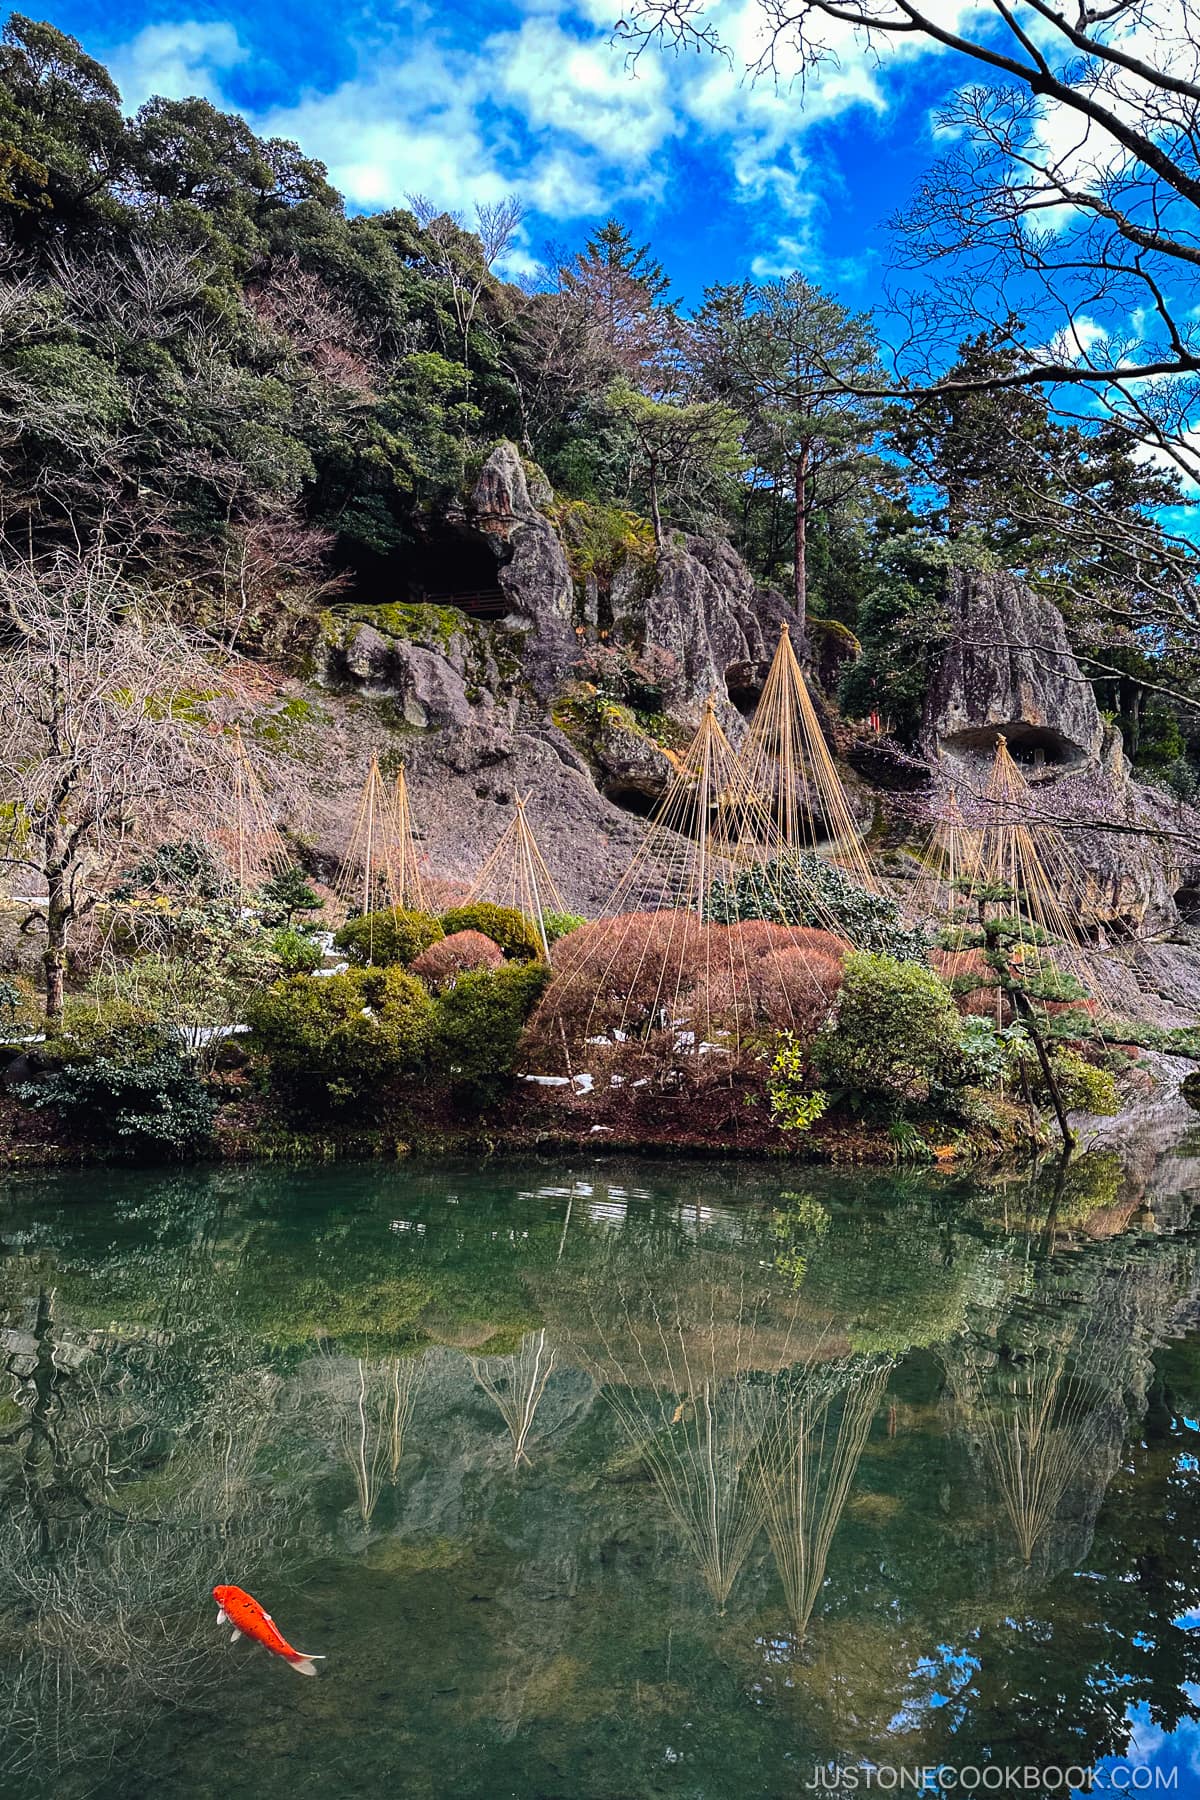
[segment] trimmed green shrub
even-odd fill
[[[321,905],[320,897],[312,887],[302,869],[295,865],[290,865],[274,873],[262,889],[262,897],[270,909],[287,927],[292,924],[295,914],[319,910]]]
[[[510,963],[496,970],[480,970],[462,974],[438,1000],[431,1044],[431,1060],[436,1070],[462,1089],[478,1106],[494,1101],[509,1079],[525,1023],[552,977],[546,962]]]
[[[353,970],[327,977],[297,975],[277,985],[258,998],[249,1015],[256,1043],[268,1058],[271,1087],[289,1104],[311,1107],[314,1103],[336,1113],[355,1106],[369,1108],[383,1086],[419,1067],[429,1043],[434,1007],[421,982],[398,968]]]
[[[311,934],[292,926],[283,926],[272,933],[269,940],[271,952],[279,961],[283,974],[289,975],[310,973],[321,966],[323,959],[322,947]]]
[[[349,920],[335,933],[334,944],[344,952],[348,961],[360,967],[374,966],[379,967],[408,966],[426,947],[444,936],[443,925],[431,914],[415,910],[396,908],[364,914]]]
[[[210,1144],[216,1107],[197,1076],[196,1061],[175,1033],[149,1017],[123,1006],[101,1014],[68,1015],[62,1033],[45,1045],[45,1056],[59,1066],[40,1080],[21,1083],[13,1092],[34,1108],[54,1107],[68,1128],[107,1146],[116,1158],[135,1160],[178,1158],[199,1154]]]
[[[1076,1050],[1063,1045],[1056,1045],[1050,1049],[1050,1062],[1063,1104],[1067,1110],[1102,1116],[1114,1116],[1121,1110],[1115,1079],[1110,1072],[1090,1062]],[[1015,1048],[1014,1064],[1023,1064],[1030,1093],[1039,1104],[1048,1105],[1051,1099],[1049,1088],[1032,1043],[1025,1037]]]
[[[923,962],[929,948],[923,931],[905,926],[897,902],[889,896],[874,894],[817,854],[806,850],[743,870],[733,881],[718,879],[709,891],[705,916],[714,923],[730,924],[750,919],[843,932],[857,947],[906,961]]]
[[[835,1021],[815,1039],[812,1053],[815,1066],[831,1085],[877,1101],[905,1102],[926,1097],[931,1088],[953,1085],[962,1070],[961,1019],[948,988],[929,969],[885,955],[860,952],[847,956]]]
[[[588,922],[583,916],[570,913],[552,913],[543,913],[543,923],[548,943],[552,946],[561,938],[580,928]]]
[[[442,916],[441,927],[447,935],[470,930],[477,931],[492,939],[511,960],[528,961],[541,956],[541,944],[535,925],[518,909],[483,901],[469,903],[453,909]]]

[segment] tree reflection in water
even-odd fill
[[[104,1761],[137,1721],[146,1730],[162,1709],[196,1697],[219,1678],[209,1607],[196,1603],[221,1577],[230,1553],[247,1572],[274,1562],[296,1533],[295,1509],[255,1480],[255,1464],[277,1406],[279,1382],[259,1367],[243,1371],[235,1359],[206,1369],[202,1379],[181,1367],[175,1335],[159,1331],[79,1331],[57,1318],[54,1293],[43,1288],[0,1339],[8,1388],[20,1419],[0,1440],[15,1455],[5,1484],[6,1520],[0,1539],[0,1626],[16,1656],[0,1697],[0,1791],[36,1770],[84,1768]]]

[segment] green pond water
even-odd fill
[[[772,1167],[577,1162],[73,1173],[11,1180],[0,1189],[0,1794],[30,1800],[384,1795],[424,1800],[631,1800],[655,1794],[709,1800],[912,1789],[919,1769],[929,1792],[1072,1792],[1094,1766],[1101,1791],[1200,1793],[1200,1213],[1200,1142],[1021,1175],[841,1174]],[[326,1656],[315,1682],[216,1625],[215,1583],[248,1588],[297,1647]],[[1018,1789],[989,1789],[985,1771],[1050,1770]]]

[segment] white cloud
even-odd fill
[[[177,100],[200,94],[221,105],[221,75],[247,60],[249,54],[234,28],[225,22],[182,21],[148,26],[111,56],[111,67],[126,106],[134,109],[156,94]]]
[[[731,62],[710,55],[673,57],[649,51],[632,68],[625,50],[609,38],[615,14],[610,0],[513,0],[514,28],[466,39],[450,10],[426,15],[419,37],[405,35],[406,12],[364,25],[357,70],[329,90],[313,88],[248,116],[260,132],[293,138],[323,163],[352,206],[368,210],[403,204],[407,192],[422,191],[439,205],[464,213],[513,191],[549,220],[592,218],[632,195],[653,201],[666,193],[677,147],[702,150],[714,168],[727,171],[733,197],[756,212],[751,234],[761,271],[813,265],[831,178],[800,146],[807,129],[856,110],[878,120],[888,112],[896,71],[931,49],[906,41],[877,58],[846,27],[832,26],[836,59],[809,73],[801,94],[796,51],[782,51],[778,82],[747,80],[741,68],[762,50],[761,0],[716,0],[712,19],[730,48]],[[148,27],[110,56],[129,105],[155,92],[176,96],[199,92],[226,107],[225,79],[251,58],[231,24],[186,20]],[[944,0],[951,17],[976,0]],[[762,242],[768,216],[780,234],[773,244]]]

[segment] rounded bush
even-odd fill
[[[430,945],[444,937],[443,925],[431,914],[415,910],[396,908],[364,914],[349,920],[336,932],[334,942],[345,954],[348,961],[360,967],[406,967]]]
[[[930,1089],[956,1077],[961,1066],[961,1017],[946,986],[930,969],[885,955],[857,952],[846,959],[836,1021],[819,1035],[814,1046],[814,1062],[830,1087],[842,1088],[878,1100],[902,1101],[926,1097]]]
[[[541,956],[541,942],[535,925],[518,909],[480,900],[455,908],[442,915],[441,926],[447,936],[470,930],[479,932],[497,944],[509,960],[530,961]]]
[[[452,983],[460,976],[472,970],[497,968],[505,962],[503,951],[492,939],[477,931],[465,930],[444,937],[427,947],[410,965],[410,972],[420,978],[432,990],[437,991]]]
[[[546,962],[509,963],[495,970],[481,969],[462,974],[437,1002],[430,1056],[434,1066],[480,1106],[497,1097],[509,1077],[526,1021],[552,977]]]
[[[428,1046],[434,1005],[419,979],[395,967],[349,971],[325,978],[302,974],[279,983],[257,999],[249,1015],[257,1046],[268,1056],[271,1087],[292,1104],[310,1106],[314,1100],[332,1112],[371,1104],[382,1087],[419,1067]]]

